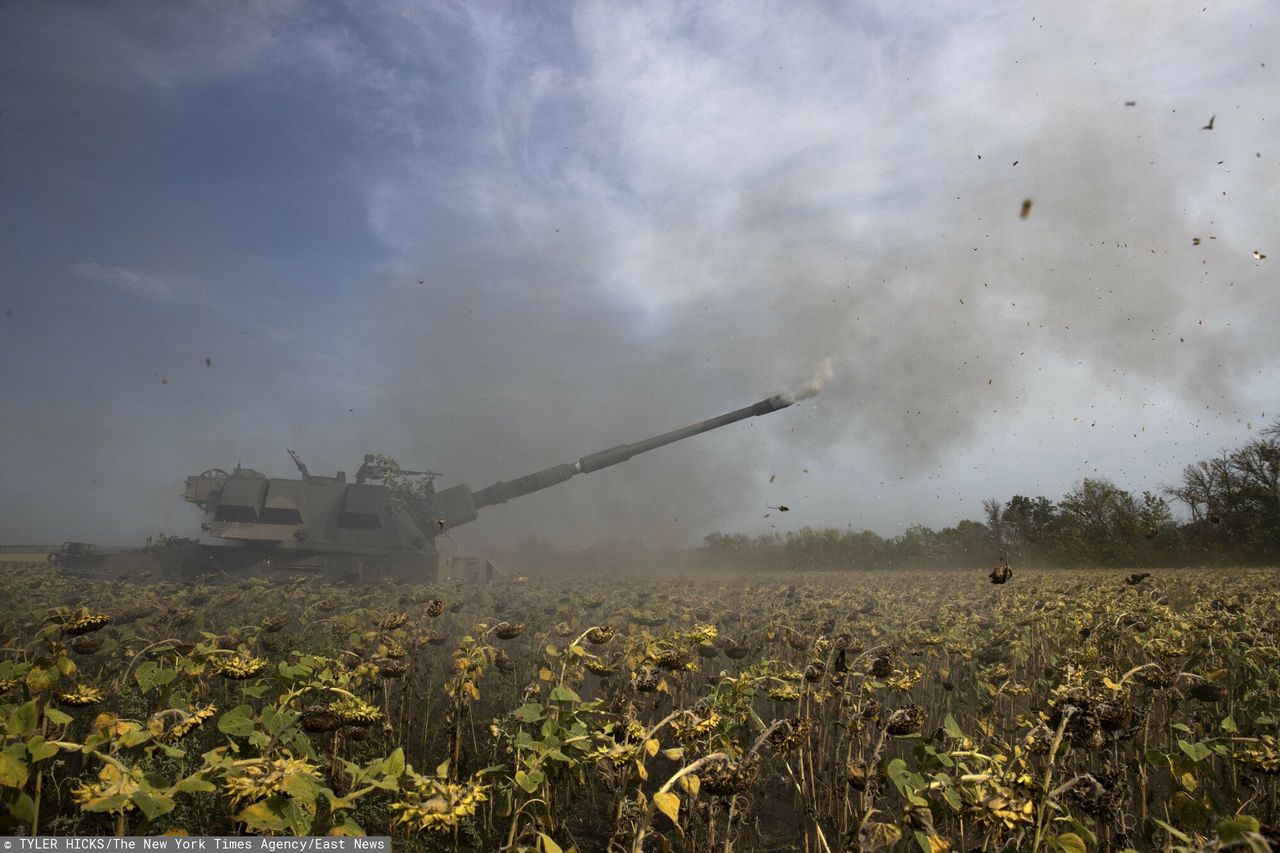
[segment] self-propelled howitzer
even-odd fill
[[[434,487],[435,472],[413,472],[390,468],[387,458],[368,455],[352,483],[342,471],[332,477],[312,475],[296,453],[290,452],[301,476],[294,478],[268,477],[258,471],[238,466],[230,472],[215,468],[186,478],[184,498],[204,510],[203,536],[221,544],[171,539],[138,552],[59,560],[66,570],[98,574],[125,574],[148,569],[171,576],[216,573],[231,576],[276,573],[317,573],[333,578],[373,578],[394,576],[433,581],[442,563],[434,541],[455,527],[477,519],[478,511],[561,483],[581,473],[589,473],[627,461],[637,455],[724,426],[791,406],[795,399],[783,393],[747,407],[630,444],[620,445],[508,481],[500,481],[475,492],[462,483],[437,491]]]

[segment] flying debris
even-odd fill
[[[1201,238],[1197,237],[1196,237],[1194,238],[1193,239],[1193,246],[1197,246],[1201,245]]]
[[[780,505],[776,506],[768,506],[767,508],[781,512],[786,512],[790,511],[788,506],[784,505]]]
[[[1027,219],[1031,211],[1033,203],[1032,199],[1027,198],[1023,200],[1019,216],[1023,220]]]
[[[1012,570],[1008,564],[1005,563],[995,567],[989,575],[991,583],[998,585],[1005,584],[1012,576]]]
[[[1265,259],[1267,256],[1259,251],[1254,249],[1253,253],[1253,257],[1258,260]]]
[[[769,479],[769,483],[773,483],[776,477],[776,475],[771,475]]]
[[[1126,101],[1125,104],[1126,107],[1131,107],[1136,106],[1136,101]]]
[[[1205,130],[1212,130],[1214,127],[1214,123],[1216,118],[1216,114],[1214,114],[1209,121],[1205,126],[1200,129]]]

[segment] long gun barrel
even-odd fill
[[[778,394],[747,407],[634,443],[621,445],[582,457],[576,462],[553,466],[511,481],[500,481],[473,493],[465,486],[456,486],[437,493],[433,498],[441,529],[474,520],[477,510],[532,493],[561,483],[580,473],[588,473],[621,463],[635,456],[681,440],[749,418],[767,414],[792,405],[794,399],[789,395]]]

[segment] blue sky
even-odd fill
[[[885,532],[979,516],[982,498],[1025,493],[1059,496],[1083,476],[1108,476],[1136,491],[1175,482],[1182,465],[1241,443],[1278,414],[1276,257],[1280,12],[1262,0],[1227,4],[941,4],[926,11],[896,3],[262,4],[8,2],[0,11],[0,379],[6,416],[0,435],[0,542],[135,541],[150,532],[194,533],[199,516],[178,499],[184,475],[237,463],[288,475],[291,446],[317,471],[356,467],[362,452],[385,451],[477,487],[746,404],[806,379],[819,359],[833,357],[838,375],[820,398],[497,509],[459,535],[467,546],[508,543],[534,533],[568,545],[610,536],[693,543],[709,532],[788,529],[765,505],[788,503],[787,524],[868,527]]]

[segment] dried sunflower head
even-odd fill
[[[886,722],[886,730],[892,735],[901,737],[917,733],[922,729],[927,718],[927,714],[922,707],[915,705],[910,705],[893,711],[889,716]]]
[[[189,713],[179,722],[174,725],[162,735],[162,740],[173,741],[179,740],[202,726],[204,722],[213,716],[217,710],[215,705],[211,704]]]
[[[769,687],[766,692],[770,699],[784,702],[797,701],[801,695],[801,690],[794,685],[787,683],[782,683]]]
[[[343,718],[331,708],[320,705],[313,705],[306,708],[301,714],[301,725],[304,730],[310,733],[322,733],[335,731],[343,725]]]
[[[494,629],[495,636],[503,640],[509,640],[518,637],[526,630],[526,623],[513,623],[504,621],[499,623]]]
[[[866,789],[870,780],[870,776],[868,766],[865,760],[859,759],[846,761],[846,782],[851,789],[858,791],[862,791]]]
[[[1068,717],[1065,731],[1075,747],[1099,749],[1105,742],[1101,722],[1095,708],[1096,700],[1082,686],[1058,687],[1050,709],[1048,723],[1049,727],[1057,729],[1064,717]]]
[[[595,674],[602,677],[606,677],[611,675],[615,672],[615,668],[601,658],[594,656],[588,656],[583,659],[583,665],[586,669]]]
[[[997,662],[983,668],[980,672],[981,676],[991,683],[998,683],[1008,680],[1013,674],[1013,670],[1008,664],[1001,662]]]
[[[445,602],[441,598],[436,598],[429,604],[426,610],[427,617],[435,618],[443,614],[445,607]]]
[[[454,828],[461,819],[474,815],[479,804],[487,800],[487,787],[472,781],[461,785],[421,776],[411,789],[402,792],[402,799],[390,806],[396,814],[395,821],[418,831],[433,831]]]
[[[690,642],[697,643],[708,643],[714,641],[718,636],[718,630],[716,626],[711,624],[695,624],[687,633]]]
[[[893,655],[885,654],[881,654],[874,659],[868,673],[875,678],[885,678],[892,674],[895,668]]]
[[[355,727],[368,727],[382,718],[382,713],[380,709],[355,697],[344,697],[330,705],[328,710],[338,715],[343,725]]]
[[[105,614],[90,614],[75,619],[63,625],[63,632],[70,636],[80,636],[100,630],[112,622],[112,617]]]
[[[243,680],[251,678],[260,674],[268,667],[268,661],[242,652],[237,652],[230,655],[217,657],[212,663],[213,671],[222,677],[233,680]]]
[[[682,743],[689,743],[711,732],[720,722],[721,718],[718,712],[712,710],[704,717],[691,709],[680,712],[671,722],[674,737]]]
[[[401,677],[408,671],[408,664],[401,658],[384,657],[374,660],[373,663],[377,670],[379,677],[386,679],[396,679]]]
[[[651,660],[657,667],[669,671],[690,670],[696,668],[687,652],[679,649],[664,649],[651,654]]]
[[[1114,772],[1097,772],[1083,774],[1065,794],[1065,798],[1096,819],[1105,819],[1121,807],[1128,794],[1127,782],[1122,774]]]
[[[103,695],[101,690],[90,686],[82,685],[77,685],[72,691],[61,693],[56,697],[59,704],[69,707],[87,707],[102,701]]]
[[[768,739],[775,752],[782,754],[790,753],[803,744],[806,740],[812,725],[811,719],[805,717],[798,717],[782,721],[770,731]]]
[[[657,689],[660,678],[660,674],[656,668],[648,666],[641,666],[634,671],[632,679],[635,689],[640,692],[651,692]]]
[[[263,620],[262,630],[267,633],[275,633],[281,630],[285,626],[288,616],[281,614],[270,616]]]
[[[382,618],[378,626],[384,630],[392,630],[401,626],[407,621],[408,615],[405,611],[398,611],[389,614]]]
[[[611,625],[607,624],[600,626],[595,626],[588,630],[585,635],[585,639],[591,644],[600,645],[609,642],[616,634],[616,629]]]
[[[896,671],[890,676],[885,679],[886,686],[893,692],[904,692],[911,689],[922,677],[922,670],[917,669],[909,671]]]
[[[753,786],[759,775],[761,760],[758,753],[752,752],[740,759],[734,760],[723,756],[712,759],[705,763],[698,773],[701,789],[715,796],[727,796],[745,792]]]
[[[1134,718],[1134,709],[1124,697],[1117,697],[1113,699],[1095,702],[1093,709],[1098,718],[1100,727],[1106,732],[1111,733],[1118,732],[1130,726]]]
[[[287,753],[283,757],[275,759],[258,759],[242,764],[238,763],[229,770],[225,778],[225,786],[233,802],[255,802],[274,795],[286,793],[290,785],[296,784],[295,780],[309,780],[317,783],[321,782],[316,766],[304,759],[294,757]]]

